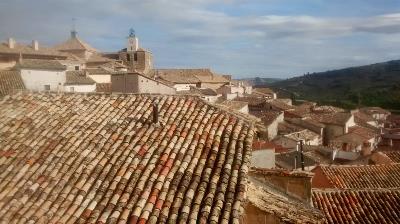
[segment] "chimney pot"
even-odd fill
[[[33,40],[32,43],[32,48],[36,51],[40,50],[39,49],[39,42],[37,40]]]
[[[159,102],[155,101],[153,103],[153,123],[157,124],[158,122],[158,115],[159,117],[158,112],[159,114],[158,107],[158,103]]]
[[[8,46],[10,49],[14,49],[15,47],[15,40],[12,38],[8,38]]]

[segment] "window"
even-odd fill
[[[75,66],[75,70],[78,71],[79,70],[79,66]]]
[[[131,55],[129,54],[127,54],[127,61],[131,61]]]
[[[134,61],[137,61],[137,53],[134,53]]]
[[[70,92],[74,92],[74,87],[70,87]]]
[[[50,85],[44,85],[44,90],[46,91],[50,91]]]

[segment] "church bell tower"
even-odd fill
[[[139,45],[138,38],[136,37],[134,29],[130,29],[130,32],[128,38],[128,42],[127,51],[130,52],[135,52],[139,49]]]

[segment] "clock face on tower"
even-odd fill
[[[134,39],[129,39],[129,43],[132,44],[134,44]]]

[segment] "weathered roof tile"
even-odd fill
[[[246,174],[249,161],[253,131],[246,123],[234,116],[193,97],[133,95],[75,94],[36,94],[21,93],[8,97],[0,102],[0,135],[5,141],[0,142],[0,221],[25,222],[37,221],[44,222],[123,222],[142,223],[159,221],[164,222],[188,222],[192,220],[202,220],[208,222],[219,220],[221,215],[232,222],[239,218],[239,208],[230,209],[233,205],[240,206],[245,189],[241,185],[246,182]],[[152,124],[152,103],[156,98],[159,102],[161,123],[156,125]]]

